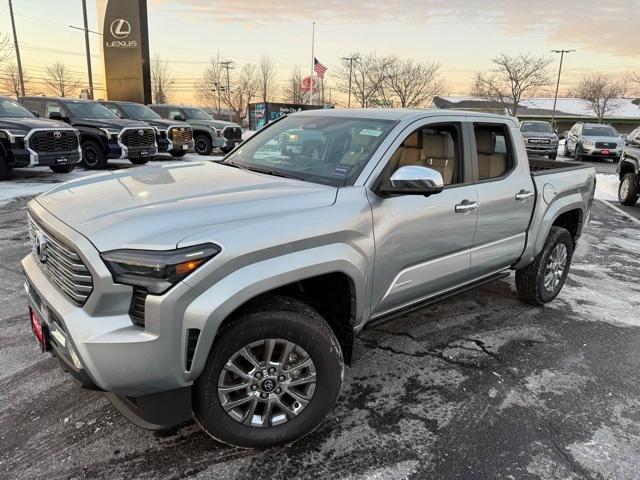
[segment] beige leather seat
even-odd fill
[[[454,151],[453,141],[449,133],[443,132],[434,134],[425,134],[423,138],[423,146],[422,151],[425,165],[439,172],[442,176],[445,185],[449,185],[453,183],[454,176],[456,172],[456,161]]]
[[[426,165],[422,158],[422,138],[419,131],[414,132],[405,139],[401,147],[398,148],[391,159],[391,164],[393,165],[392,172],[401,167],[412,165],[420,165],[424,166]]]
[[[495,178],[504,174],[507,168],[507,156],[504,154],[496,154],[494,151],[494,139],[491,131],[483,129],[476,129],[475,133],[479,170],[479,179]]]

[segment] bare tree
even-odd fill
[[[387,77],[389,68],[393,61],[394,57],[380,56],[375,52],[364,55],[356,52],[347,56],[347,58],[341,60],[341,66],[337,73],[340,90],[346,93],[349,93],[350,63],[349,58],[356,59],[352,62],[351,81],[351,94],[356,101],[363,108],[374,105],[377,106],[389,106],[388,90],[385,89],[384,83]]]
[[[472,90],[473,95],[493,100],[500,103],[512,116],[516,116],[520,100],[523,96],[533,94],[541,89],[549,86],[552,82],[552,78],[547,68],[553,60],[545,56],[536,57],[530,54],[519,54],[513,57],[503,53],[492,59],[493,66],[487,73],[476,73]]]
[[[243,121],[248,115],[248,105],[257,95],[260,91],[260,86],[258,70],[255,65],[249,63],[244,65],[236,76],[233,88],[224,92],[225,104]]]
[[[273,94],[275,80],[277,73],[277,67],[274,61],[267,55],[262,55],[259,61],[258,68],[258,90],[263,102],[266,103]]]
[[[46,67],[46,73],[47,77],[45,80],[51,92],[55,95],[62,97],[73,95],[78,89],[81,83],[79,79],[73,76],[67,66],[64,63],[56,62]]]
[[[17,98],[21,95],[19,74],[16,64],[9,64],[3,68],[0,78],[0,88],[2,91],[9,92]],[[30,83],[28,79],[28,72],[23,69],[24,80],[25,96],[30,91]]]
[[[640,72],[634,72],[629,74],[627,81],[630,84],[634,86],[635,90],[635,92],[634,92],[636,96],[640,97]]]
[[[201,80],[198,81],[195,86],[199,100],[204,105],[220,114],[223,103],[222,100],[222,94],[226,87],[226,80],[222,65],[222,58],[219,52],[215,56],[210,58],[209,63],[204,72]]]
[[[304,100],[303,97],[302,91],[301,91],[303,79],[304,78],[300,67],[296,66],[292,71],[287,83],[284,94],[286,99],[292,103],[297,104],[302,104]]]
[[[604,117],[616,111],[622,104],[622,98],[626,90],[624,82],[616,80],[604,73],[594,73],[583,77],[571,93],[575,97],[580,98],[585,100],[597,118],[600,124]]]
[[[154,103],[160,104],[169,103],[171,94],[175,85],[175,79],[167,61],[163,60],[160,54],[155,54],[152,61],[151,68],[151,76],[152,96]]]
[[[0,65],[10,58],[13,49],[11,43],[8,35],[4,33],[0,33]]]
[[[440,65],[435,62],[429,62],[423,63],[410,59],[401,60],[396,58],[390,65],[385,83],[386,89],[390,90],[400,107],[405,108],[410,108],[423,107],[430,104],[435,96],[443,94],[446,88],[444,81],[440,78],[439,73]]]

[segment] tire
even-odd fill
[[[48,167],[53,171],[53,172],[61,174],[66,174],[72,172],[75,168],[75,164],[72,164],[68,165],[56,165]]]
[[[87,169],[104,169],[107,165],[107,159],[101,144],[92,140],[87,140],[81,144],[83,162]]]
[[[205,134],[197,134],[194,139],[195,143],[194,148],[196,152],[200,155],[210,155],[213,148],[212,141],[209,135]]]
[[[571,155],[570,152],[568,148],[568,140],[565,140],[563,155],[563,156],[568,157],[572,156]]]
[[[582,148],[580,144],[576,144],[576,146],[574,152],[574,159],[577,161],[581,161],[582,159]]]
[[[212,347],[203,371],[194,383],[192,401],[194,416],[204,431],[217,440],[233,446],[257,448],[292,442],[314,431],[335,405],[340,392],[344,367],[341,349],[330,327],[315,310],[298,300],[286,297],[273,297],[254,304],[240,313],[219,333]],[[286,356],[291,362],[292,354],[286,355],[284,347],[286,341],[298,345],[293,350],[298,357],[295,361],[298,366],[307,358],[311,360],[311,367],[297,370],[300,379],[304,375],[310,376],[312,367],[315,371],[314,384],[306,383],[299,387],[287,387],[291,379],[281,380],[280,368],[270,376],[265,366],[263,355],[268,338],[275,342],[272,357]],[[232,385],[238,381],[226,366],[233,362],[237,367],[239,357],[250,386],[227,393],[219,393],[217,384]],[[265,404],[277,398],[294,411],[285,416],[284,411],[276,403],[265,423]],[[287,391],[300,394],[299,388],[303,388],[310,399],[306,405],[297,402]],[[250,347],[255,361],[252,365],[239,351],[245,347]],[[222,403],[247,399],[251,399],[236,408],[223,408]],[[257,424],[253,426],[241,423],[241,418]],[[261,380],[257,380],[255,370],[263,371]],[[256,413],[251,416],[251,407]],[[286,373],[294,378],[294,373]]]
[[[233,147],[220,147],[221,152],[226,155],[227,154],[232,151],[235,147],[231,146]]]
[[[12,178],[13,172],[11,166],[8,165],[5,160],[4,156],[0,153],[0,181],[10,180]]]
[[[132,164],[139,165],[143,165],[149,162],[150,161],[150,157],[140,157],[138,158],[130,158],[129,160]]]
[[[557,153],[551,153],[553,154],[549,154],[548,158],[551,160],[556,160],[557,156]]]
[[[618,192],[618,196],[620,203],[626,206],[633,206],[638,200],[639,195],[637,178],[635,174],[631,172],[625,174],[622,179],[619,186]]]
[[[187,152],[185,150],[175,151],[175,150],[169,152],[172,157],[177,158],[184,157]]]
[[[516,289],[521,300],[534,305],[540,305],[550,302],[559,294],[565,282],[571,262],[574,246],[571,234],[564,228],[552,226],[542,251],[537,256],[532,263],[521,269],[516,270]],[[558,258],[555,253],[563,250],[563,245],[565,254],[561,274],[553,268],[553,264]],[[552,271],[550,288],[544,284],[549,279],[548,275]]]

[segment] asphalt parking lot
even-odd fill
[[[30,330],[19,262],[29,249],[25,217],[27,197],[7,198],[0,205],[0,371],[0,477],[13,479],[54,478],[269,478],[594,479],[637,479],[640,466],[640,228],[640,206],[625,209],[633,218],[626,217],[599,200],[595,203],[591,222],[579,244],[566,285],[557,300],[540,309],[525,305],[516,299],[513,276],[364,332],[357,340],[354,363],[346,372],[344,387],[336,410],[315,433],[290,446],[256,451],[221,446],[190,424],[165,432],[146,432],[127,422],[100,394],[79,389],[58,367],[54,358],[40,353]],[[16,171],[17,182],[29,186],[23,193],[39,183],[57,183],[61,177],[46,171]],[[615,164],[595,164],[599,173],[614,173]]]

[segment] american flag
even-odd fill
[[[320,79],[324,79],[324,75],[327,70],[327,66],[326,68],[318,59],[314,57],[314,70]]]

